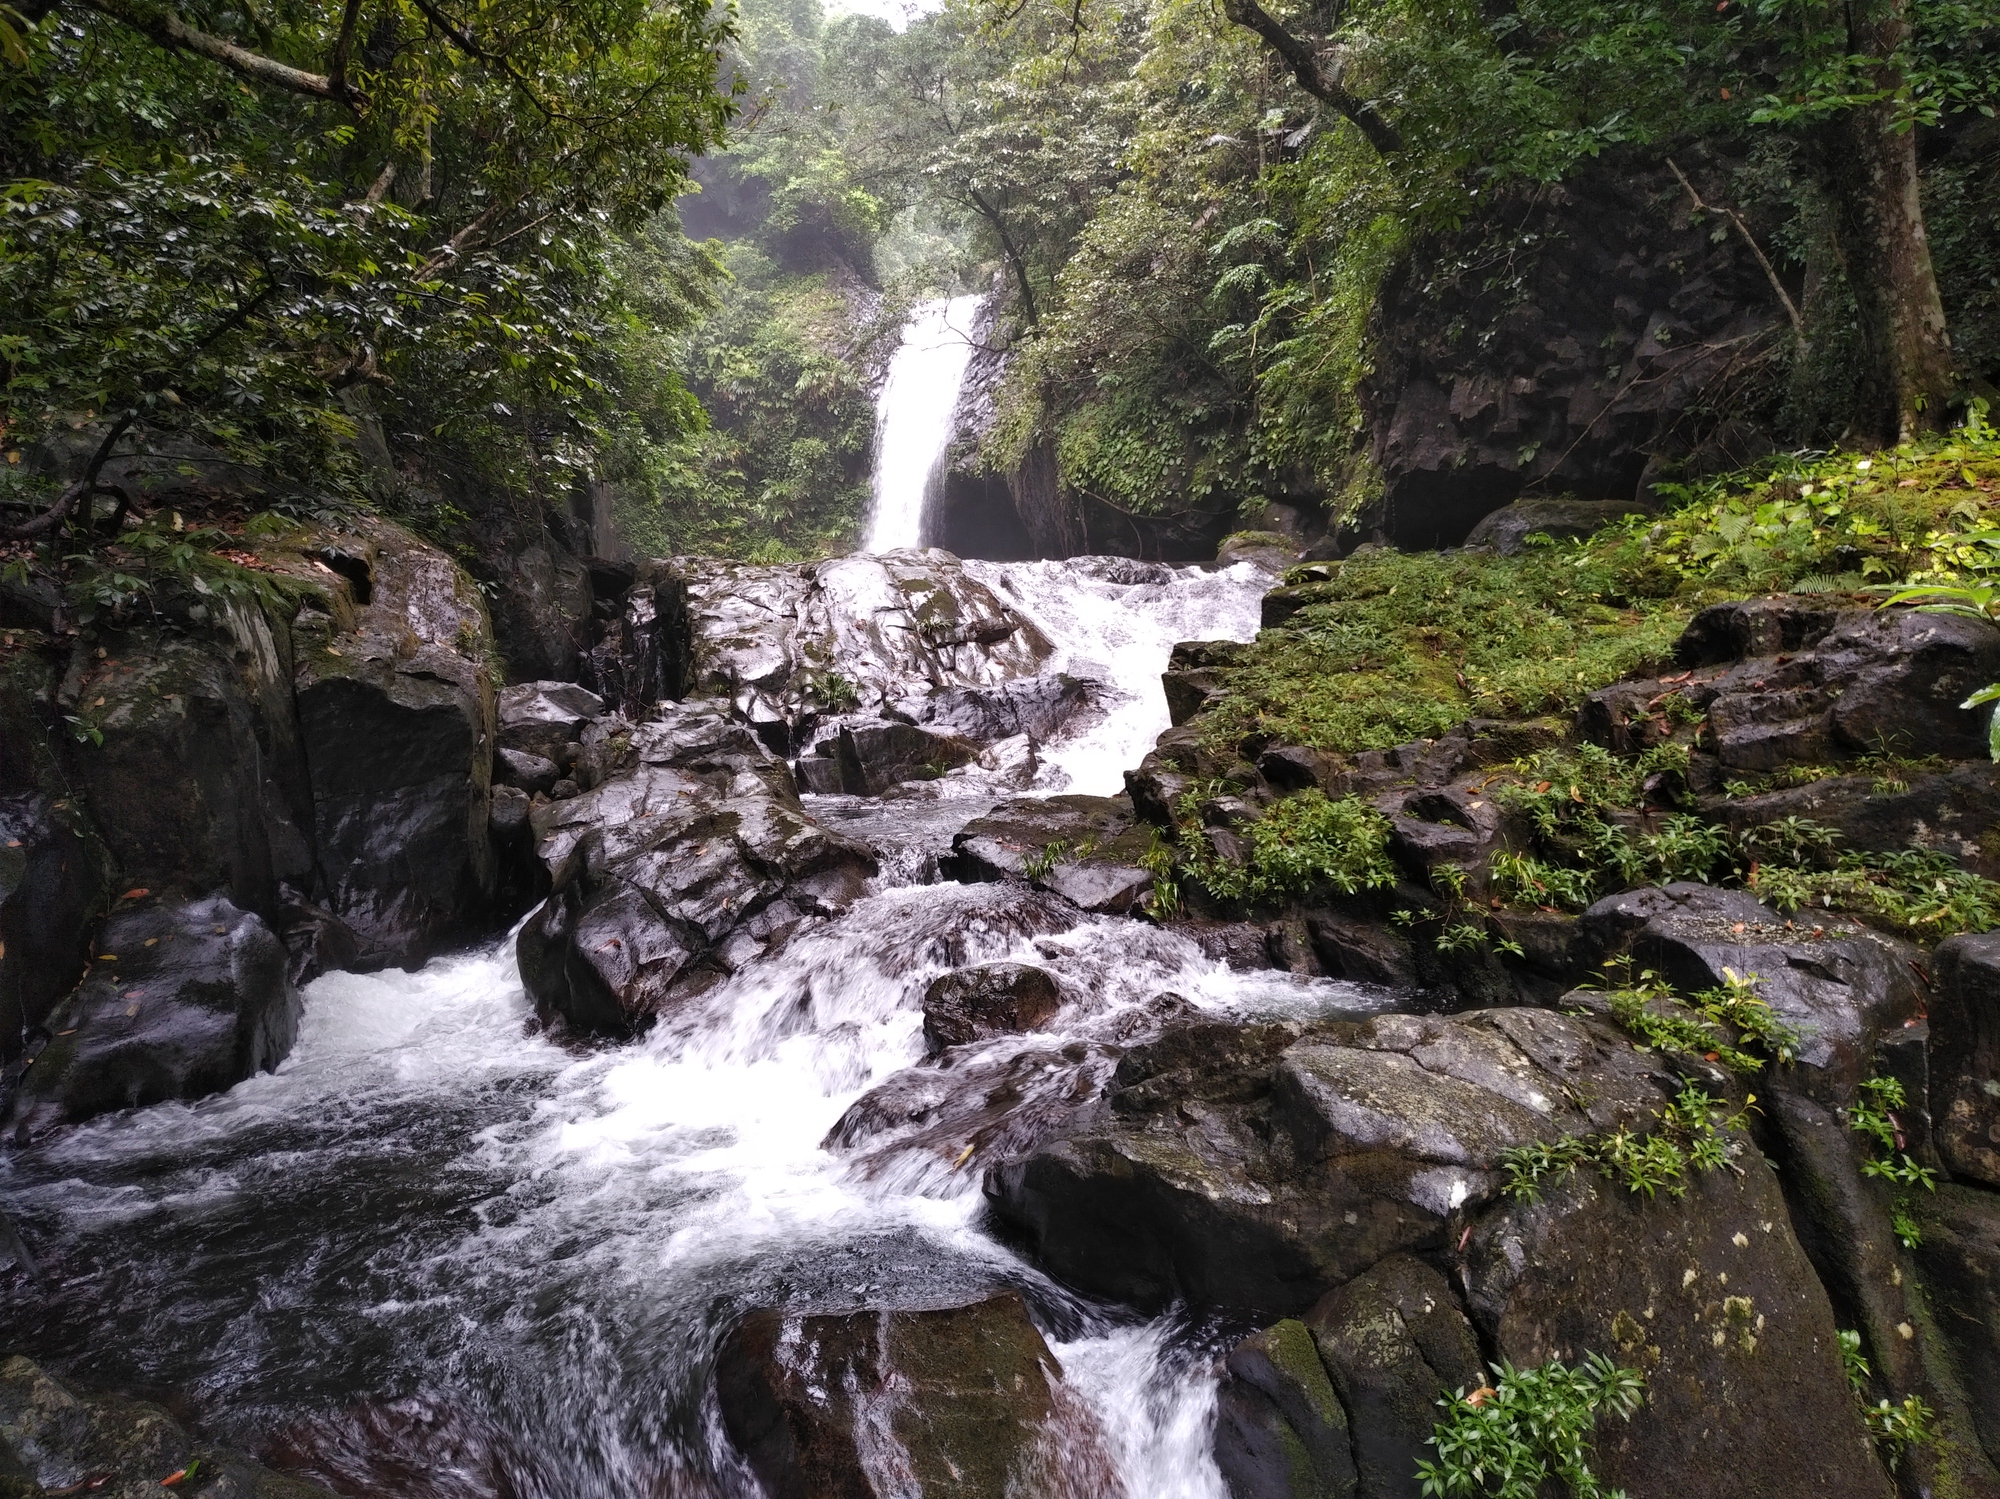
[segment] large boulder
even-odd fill
[[[75,982],[87,959],[89,931],[101,905],[100,871],[93,840],[74,806],[37,791],[0,796],[0,1063],[14,1059],[33,1030]]]
[[[87,1494],[105,1499],[156,1499],[163,1493],[198,1493],[205,1499],[333,1499],[327,1489],[267,1469],[241,1452],[196,1439],[162,1407],[120,1396],[80,1394],[24,1357],[15,1356],[0,1364],[0,1495],[29,1499],[46,1494]]]
[[[1612,1026],[1540,1010],[1499,1009],[1446,1017],[1387,1015],[1360,1022],[1187,1025],[1127,1054],[1118,1068],[1107,1121],[990,1169],[985,1188],[994,1210],[1051,1273],[1084,1289],[1151,1309],[1181,1301],[1271,1318],[1294,1315],[1391,1253],[1442,1246],[1453,1228],[1499,1192],[1501,1154],[1512,1146],[1622,1126],[1647,1130],[1682,1082],[1657,1055],[1640,1053]]]
[[[1007,1293],[971,1305],[933,1310],[887,1310],[808,1316],[776,1309],[753,1311],[730,1332],[716,1358],[715,1388],[725,1430],[770,1499],[1002,1499],[1031,1493],[1042,1499],[1107,1499],[1122,1492],[1086,1407],[1061,1384],[1061,1368],[1015,1294]]]
[[[1593,904],[1578,925],[1597,958],[1628,953],[1637,969],[1656,971],[1683,994],[1721,988],[1729,973],[1756,980],[1755,991],[1777,1018],[1802,1034],[1796,1062],[1788,1071],[1791,1084],[1834,1108],[1853,1104],[1860,1081],[1871,1073],[1877,1045],[1924,1012],[1919,950],[1908,943],[1830,916],[1783,918],[1745,892],[1719,890],[1700,884],[1678,883],[1623,892]]]
[[[1053,1019],[1062,1002],[1062,988],[1051,973],[1033,965],[1000,962],[942,975],[927,988],[923,1001],[925,1045],[931,1053],[1001,1035],[1039,1029]]]
[[[1323,1367],[1308,1328],[1296,1319],[1286,1319],[1239,1342],[1225,1358],[1218,1396],[1213,1454],[1231,1499],[1349,1499],[1357,1493],[1349,1418]]]
[[[539,1005],[584,1031],[629,1036],[751,961],[778,949],[807,916],[837,913],[858,897],[877,866],[867,848],[824,829],[803,813],[788,769],[749,728],[714,702],[669,705],[662,719],[625,729],[602,742],[604,781],[574,798],[539,805],[532,818],[553,892],[522,929],[517,946],[524,983]]]
[[[473,933],[490,917],[498,869],[487,824],[495,723],[493,685],[483,656],[491,635],[478,590],[442,552],[372,523],[349,543],[349,562],[365,565],[365,587],[351,582],[352,615],[303,609],[293,625],[299,738],[310,770],[319,891],[326,906],[355,932],[361,967],[416,966],[445,944]]]
[[[1304,1317],[1319,1355],[1348,1414],[1353,1435],[1358,1499],[1421,1499],[1416,1464],[1437,1455],[1428,1444],[1438,1418],[1440,1399],[1479,1387],[1485,1373],[1476,1336],[1449,1285],[1434,1267],[1409,1256],[1396,1254],[1324,1298]]]
[[[70,779],[85,806],[98,810],[99,831],[122,883],[194,893],[223,890],[240,906],[276,916],[282,885],[311,889],[317,878],[314,791],[293,698],[296,659],[292,632],[279,612],[240,598],[207,597],[182,590],[166,600],[179,616],[106,634],[78,679],[76,712],[84,733],[64,737],[61,746]]]
[[[953,839],[950,873],[964,883],[1018,878],[1068,899],[1087,911],[1127,915],[1138,910],[1153,891],[1153,876],[1144,864],[1154,842],[1151,828],[1136,817],[1129,798],[1067,794],[1044,798],[1024,798],[1003,803],[966,825]]]
[[[19,1072],[10,1120],[28,1132],[113,1110],[216,1093],[283,1061],[295,1038],[301,1003],[288,977],[286,948],[261,919],[234,906],[225,896],[195,902],[150,904],[112,916],[96,938],[94,959],[84,982],[51,1012]]]
[[[1635,1499],[1763,1499],[1778,1493],[1814,1494],[1817,1499],[1887,1499],[1895,1491],[1878,1462],[1844,1373],[1832,1308],[1796,1239],[1774,1174],[1751,1148],[1734,1168],[1688,1174],[1682,1194],[1641,1195],[1594,1173],[1578,1173],[1534,1201],[1508,1204],[1476,1224],[1467,1249],[1466,1279],[1472,1316],[1498,1357],[1524,1367],[1600,1353],[1646,1377],[1646,1402],[1631,1421],[1600,1424],[1592,1467],[1606,1487],[1621,1487]]]
[[[1986,713],[1959,706],[1968,695],[2000,676],[2000,627],[1970,617],[1902,609],[1831,609],[1809,597],[1736,601],[1712,606],[1694,616],[1675,651],[1685,673],[1670,680],[1618,683],[1592,695],[1578,715],[1585,734],[1614,748],[1633,749],[1657,730],[1646,706],[1673,692],[1707,719],[1706,741],[1727,773],[1759,773],[1794,765],[1828,766],[1866,755],[1978,760],[1986,755]]]
[[[2000,1197],[1983,1189],[1947,1184],[1928,1194],[1914,1194],[1910,1205],[1920,1227],[1920,1241],[1914,1256],[1939,1335],[1947,1344],[1968,1403],[1975,1436],[1989,1458],[2000,1464]]]
[[[689,643],[688,692],[726,697],[776,751],[790,755],[809,747],[817,719],[855,709],[890,708],[916,723],[933,696],[997,687],[1038,673],[1054,649],[1030,621],[1007,605],[947,552],[931,549],[847,557],[806,565],[759,566],[686,558],[642,568],[640,582],[682,590]]]

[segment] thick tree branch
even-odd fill
[[[493,223],[513,206],[512,200],[494,204],[462,228],[436,253],[419,267],[415,275],[415,280],[424,281],[430,279],[490,229]]]
[[[968,186],[967,192],[975,207],[993,226],[1008,261],[1014,272],[1027,320],[1031,326],[1039,323],[1038,314],[1025,263],[1015,245],[999,212],[974,188]]]
[[[394,183],[398,170],[396,162],[392,160],[386,162],[377,177],[371,184],[364,197],[363,202],[372,207],[380,204]]]
[[[1224,13],[1229,20],[1256,32],[1285,62],[1302,88],[1353,122],[1381,155],[1399,152],[1404,145],[1399,132],[1369,101],[1357,99],[1342,86],[1336,72],[1327,70],[1310,44],[1288,31],[1255,0],[1221,0]]]
[[[347,70],[352,58],[356,29],[362,0],[345,0],[341,28],[329,58],[327,80],[334,97],[347,100],[352,92],[347,76]]]
[[[1770,284],[1781,303],[1792,325],[1799,354],[1803,356],[1807,349],[1807,339],[1802,316],[1765,253],[1756,241],[1740,216],[1727,206],[1719,208],[1706,204],[1687,176],[1670,157],[1665,161],[1687,193],[1695,209],[1704,212],[1719,212],[1731,221],[1766,275]]]
[[[330,78],[299,69],[187,25],[170,10],[150,12],[118,0],[81,0],[85,6],[140,33],[164,48],[190,52],[210,59],[251,80],[289,92],[359,107],[362,98],[344,83],[337,89]]]

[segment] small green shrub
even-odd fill
[[[1653,970],[1644,970],[1634,980],[1629,973],[1605,996],[1617,1022],[1649,1047],[1717,1061],[1732,1071],[1749,1076],[1760,1071],[1768,1060],[1791,1063],[1804,1039],[1799,1031],[1777,1019],[1767,1003],[1754,992],[1760,978],[1754,974],[1740,975],[1724,967],[1724,984],[1682,999]]]
[[[1935,1412],[1915,1394],[1907,1396],[1900,1404],[1892,1404],[1886,1397],[1873,1406],[1863,1405],[1864,1417],[1870,1434],[1891,1470],[1895,1470],[1910,1447],[1930,1444],[1935,1438]]]
[[[1905,1091],[1899,1079],[1877,1075],[1861,1082],[1857,1104],[1845,1111],[1850,1128],[1871,1143],[1871,1156],[1861,1164],[1864,1174],[1908,1186],[1918,1186],[1935,1191],[1936,1172],[1915,1162],[1906,1152],[1904,1131],[1895,1111],[1908,1107]]]
[[[1200,792],[1187,792],[1177,807],[1175,826],[1155,848],[1148,864],[1159,886],[1172,887],[1168,900],[1177,901],[1179,883],[1190,880],[1218,901],[1255,907],[1327,891],[1351,894],[1393,886],[1396,872],[1387,852],[1389,825],[1382,813],[1358,797],[1333,799],[1314,789],[1271,803],[1257,820],[1241,831],[1246,853],[1241,861],[1221,857],[1215,850],[1199,821]]]
[[[1620,1367],[1592,1352],[1577,1369],[1555,1360],[1536,1368],[1517,1369],[1508,1362],[1492,1366],[1493,1385],[1438,1402],[1446,1413],[1428,1441],[1437,1451],[1437,1461],[1419,1461],[1417,1473],[1425,1499],[1539,1499],[1551,1479],[1562,1482],[1575,1499],[1622,1499],[1622,1491],[1604,1489],[1589,1466],[1592,1438],[1601,1413],[1608,1412],[1628,1421],[1644,1401],[1644,1378],[1638,1371]]]
[[[1673,1197],[1685,1196],[1689,1171],[1710,1171],[1728,1164],[1727,1132],[1742,1125],[1743,1113],[1716,1122],[1721,1105],[1703,1090],[1690,1083],[1657,1118],[1657,1128],[1643,1133],[1624,1126],[1599,1136],[1565,1136],[1553,1142],[1537,1141],[1503,1151],[1498,1164],[1505,1177],[1504,1190],[1518,1201],[1537,1201],[1547,1186],[1561,1183],[1588,1166],[1634,1193],[1652,1197],[1663,1188]]]

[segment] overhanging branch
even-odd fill
[[[1256,32],[1282,58],[1302,88],[1353,122],[1380,154],[1387,155],[1404,149],[1400,133],[1369,101],[1357,99],[1343,87],[1337,73],[1325,67],[1315,49],[1290,32],[1255,0],[1222,0],[1223,13],[1231,22]]]
[[[170,10],[151,12],[114,0],[81,0],[86,7],[137,31],[164,48],[189,52],[210,59],[255,82],[304,96],[357,106],[364,101],[347,83],[294,67],[188,25]]]

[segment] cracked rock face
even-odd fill
[[[645,1029],[680,1002],[701,993],[753,959],[777,950],[809,916],[832,914],[858,897],[877,865],[867,848],[819,826],[802,811],[788,767],[718,704],[674,704],[661,720],[598,736],[605,780],[571,799],[537,805],[532,819],[553,892],[522,930],[517,946],[524,982],[539,1006],[585,1031],[626,1036]]]
[[[1110,1120],[993,1168],[986,1192],[1000,1218],[1027,1239],[1050,1272],[1086,1289],[1154,1309],[1178,1300],[1272,1316],[1293,1315],[1392,1252],[1441,1246],[1464,1214],[1492,1201],[1500,1186],[1499,1157],[1510,1146],[1627,1126],[1644,1130],[1682,1085],[1682,1079],[1610,1026],[1547,1011],[1505,1008],[1446,1017],[1387,1015],[1363,1022],[1187,1025],[1127,1054],[1110,1092]]]

